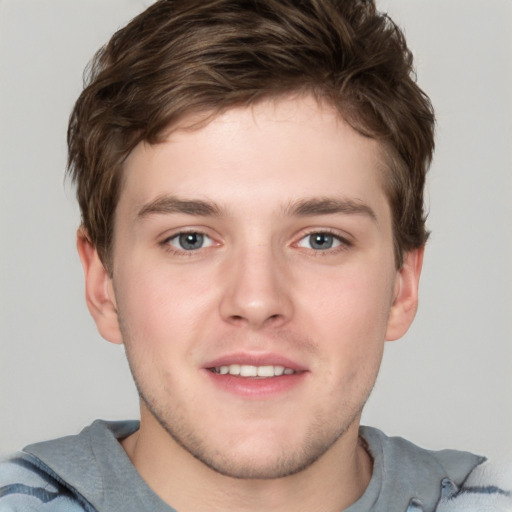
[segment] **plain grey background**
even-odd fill
[[[419,82],[431,97],[438,115],[437,152],[428,183],[429,226],[433,233],[427,246],[417,322],[404,339],[388,344],[382,370],[363,420],[394,435],[401,435],[429,448],[453,447],[467,449],[493,456],[512,455],[512,200],[512,4],[511,0],[376,0],[404,29],[415,55]],[[139,0],[0,0],[0,454],[5,454],[33,441],[74,433],[97,417],[113,419],[137,417],[138,403],[122,348],[101,340],[86,310],[81,270],[74,243],[79,217],[72,189],[63,179],[66,158],[65,135],[69,112],[80,91],[82,70],[93,53],[113,32],[151,2]]]

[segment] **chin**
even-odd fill
[[[316,462],[328,449],[332,443],[319,443],[315,445],[308,445],[297,448],[289,447],[281,448],[280,451],[271,449],[268,445],[263,449],[237,449],[222,453],[201,445],[183,446],[192,455],[205,465],[217,473],[234,479],[257,479],[262,480],[282,478],[296,474],[304,470]]]
[[[289,420],[280,429],[271,424],[217,426],[199,430],[176,414],[171,418],[166,415],[160,415],[146,403],[152,415],[174,441],[178,445],[196,459],[218,474],[237,479],[271,479],[282,478],[299,473],[314,464],[332,447],[359,418],[359,414],[355,414],[346,422],[335,422],[332,417],[327,419],[319,415],[316,420],[307,426],[291,425]]]

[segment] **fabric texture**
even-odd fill
[[[137,430],[139,424],[135,421],[111,422],[97,420],[77,435],[27,446],[24,450],[0,465],[0,512],[38,511],[43,512],[171,512],[175,510],[156,495],[142,479],[124,451],[119,441]],[[374,470],[370,484],[361,498],[345,512],[389,511],[406,512],[434,512],[439,505],[439,511],[448,512],[446,501],[460,495],[469,474],[486,459],[466,452],[447,450],[434,452],[422,449],[401,438],[388,437],[379,430],[369,427],[361,427],[361,434],[374,460]],[[504,498],[511,499],[509,493],[496,486],[487,486]]]

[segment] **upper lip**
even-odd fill
[[[219,357],[206,363],[203,367],[208,368],[217,368],[223,366],[228,366],[234,364],[257,366],[282,366],[297,371],[305,371],[307,368],[303,365],[286,357],[279,354],[267,353],[256,354],[242,353],[231,353]]]

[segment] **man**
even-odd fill
[[[102,336],[114,343],[123,343],[140,396],[141,422],[95,423],[78,436],[31,446],[2,468],[0,503],[7,510],[182,510],[431,510],[460,494],[460,487],[484,459],[471,454],[452,451],[433,453],[359,425],[361,411],[375,381],[385,341],[401,337],[414,319],[426,231],[423,207],[423,184],[433,149],[433,114],[430,103],[411,77],[411,57],[400,31],[368,2],[259,0],[251,1],[159,1],[115,35],[96,58],[89,83],[76,104],[69,128],[69,162],[82,213],[77,245],[85,272],[87,304]],[[508,500],[506,492],[493,487],[493,494]]]

